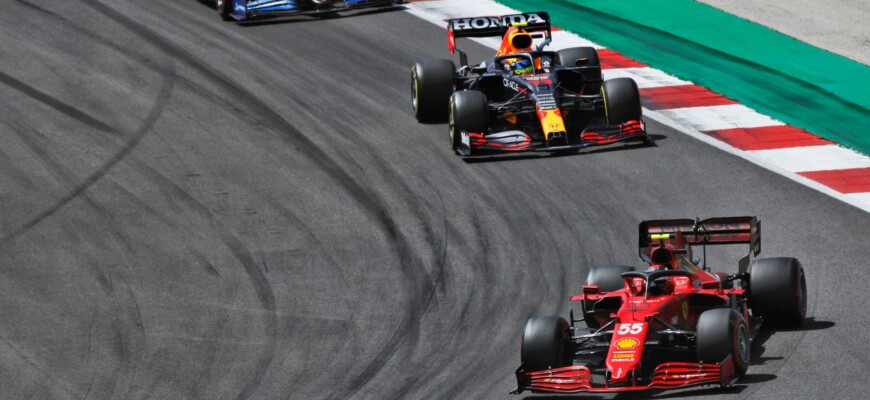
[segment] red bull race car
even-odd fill
[[[278,17],[300,15],[333,15],[338,12],[355,9],[382,7],[392,7],[402,4],[405,0],[215,0],[215,6],[220,16],[225,20],[242,21],[259,18]]]
[[[556,316],[534,316],[528,320],[522,338],[521,365],[516,372],[518,387],[513,393],[518,394],[524,391],[566,393],[589,392],[613,392],[679,388],[702,385],[730,386],[748,370],[751,344],[762,325],[773,327],[796,327],[802,325],[807,309],[807,286],[802,265],[797,259],[784,257],[753,259],[760,251],[760,223],[756,217],[725,217],[702,220],[681,219],[645,221],[640,224],[640,255],[650,267],[645,270],[616,265],[592,266],[581,293],[570,298],[581,303],[583,317],[575,320],[573,310],[569,322]],[[737,273],[711,272],[706,262],[693,256],[693,248],[701,247],[706,258],[706,245],[749,244],[749,252],[739,260]],[[585,321],[585,328],[574,324]]]
[[[460,66],[457,70],[452,60],[427,60],[415,63],[412,68],[412,103],[415,116],[420,123],[436,123],[449,121],[450,147],[457,155],[468,156],[499,152],[542,151],[551,152],[570,152],[586,147],[630,141],[647,143],[650,139],[645,130],[637,84],[631,78],[602,79],[600,61],[596,50],[591,47],[578,47],[552,51],[543,50],[551,41],[551,25],[547,12],[537,12],[502,16],[451,19],[448,23],[448,45],[451,53],[459,52]],[[496,55],[476,65],[469,65],[466,53],[456,47],[456,38],[502,36],[502,43]]]

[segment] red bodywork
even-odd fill
[[[690,245],[748,243],[753,252],[761,246],[758,221],[753,217],[730,217],[704,220],[706,231],[699,235],[695,229],[698,222],[690,220],[670,220],[648,221],[641,224],[640,252],[649,255],[661,248],[671,249],[678,256],[669,265],[670,270],[666,272],[628,272],[623,274],[624,288],[603,294],[597,285],[584,285],[581,293],[570,297],[572,301],[582,302],[585,318],[595,318],[600,329],[595,333],[605,333],[611,338],[603,362],[604,381],[593,382],[593,374],[588,365],[575,365],[539,371],[525,371],[522,366],[516,372],[518,388],[514,393],[530,390],[538,392],[570,393],[583,392],[612,392],[665,389],[711,384],[726,386],[737,378],[734,363],[730,356],[715,363],[701,362],[694,360],[664,360],[651,365],[642,365],[646,351],[653,343],[661,350],[663,338],[669,332],[694,332],[701,313],[710,308],[733,307],[741,311],[745,320],[750,320],[746,303],[734,299],[745,299],[746,294],[743,288],[732,288],[730,282],[723,282],[725,274],[708,272],[692,262]],[[667,274],[667,292],[654,292],[651,281],[641,277]],[[620,304],[617,310],[586,310],[588,304]]]

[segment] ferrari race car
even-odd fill
[[[803,323],[807,305],[807,290],[803,267],[797,259],[784,257],[753,259],[760,251],[760,225],[757,217],[726,217],[701,220],[684,219],[647,221],[640,223],[640,257],[651,266],[643,271],[629,266],[605,265],[591,267],[581,293],[570,298],[581,303],[584,317],[575,320],[573,310],[569,320],[552,316],[533,316],[527,322],[522,338],[521,365],[516,372],[518,387],[513,393],[526,391],[566,393],[587,392],[612,392],[677,388],[710,384],[728,387],[746,373],[750,358],[750,347],[762,324],[775,327],[796,327]],[[706,246],[749,243],[750,252],[739,260],[737,273],[711,272],[706,261],[693,257],[693,248],[701,246],[706,257]],[[574,325],[585,321],[585,328]]]
[[[427,60],[415,63],[412,68],[412,103],[415,116],[419,122],[430,123],[449,121],[450,147],[457,155],[466,156],[497,152],[540,151],[556,152],[575,151],[584,147],[628,141],[646,142],[650,140],[645,131],[637,84],[631,78],[619,78],[603,81],[598,54],[593,47],[577,47],[554,51],[543,50],[551,41],[551,27],[548,14],[543,12],[500,16],[451,19],[448,23],[448,45],[451,53],[459,52],[461,66],[458,70],[452,60]],[[502,42],[496,56],[476,65],[469,66],[466,53],[456,48],[456,39],[462,37],[483,37],[502,36]]]
[[[268,0],[215,0],[216,8],[222,19],[240,21],[257,18],[321,14],[332,14],[342,11],[354,9],[380,7],[392,7],[405,2],[402,0]]]

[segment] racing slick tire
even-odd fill
[[[696,341],[696,350],[698,361],[706,363],[719,363],[731,356],[734,364],[736,377],[741,377],[746,373],[750,359],[750,336],[746,322],[741,314],[732,308],[720,308],[704,311],[700,316],[697,324]]]
[[[564,318],[553,316],[534,316],[528,319],[524,331],[521,344],[521,361],[525,371],[538,371],[565,366],[569,363],[568,356],[567,339],[570,333],[568,322]]]
[[[601,80],[601,72],[599,55],[593,47],[576,47],[559,50],[557,51],[558,57],[557,65],[569,66],[571,67],[576,66],[576,61],[584,58],[588,60],[581,66],[594,67],[594,72],[585,74],[585,78],[588,80]]]
[[[233,0],[215,0],[215,6],[218,13],[221,18],[225,21],[230,21],[234,19],[231,16],[233,9],[234,4]]]
[[[584,285],[598,285],[601,293],[610,292],[622,289],[624,286],[624,280],[621,276],[622,273],[636,270],[633,266],[615,265],[595,265],[590,267]],[[584,314],[584,319],[587,326],[594,329],[600,328],[600,322],[595,318],[585,313],[593,308],[594,301],[583,301],[582,305]]]
[[[414,64],[411,71],[412,79],[412,103],[415,116],[419,123],[440,123],[448,118],[448,104],[450,97],[454,90],[455,64],[450,60],[434,59],[421,61]]]
[[[605,115],[608,125],[618,125],[633,120],[641,121],[642,113],[639,91],[636,82],[630,78],[624,77],[607,80],[603,84],[601,90],[605,106]]]
[[[766,324],[781,327],[791,327],[800,326],[805,318],[807,306],[807,291],[805,275],[801,264],[796,258],[781,257],[756,259],[749,271],[749,306],[754,316],[761,316]]]
[[[457,151],[461,144],[461,131],[481,133],[485,133],[487,126],[487,98],[483,92],[471,90],[464,90],[452,94],[449,101],[449,124],[450,146],[453,151]]]

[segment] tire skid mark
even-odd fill
[[[174,88],[175,74],[165,79],[153,106],[139,128],[134,132],[123,146],[89,176],[81,181],[74,189],[62,197],[47,209],[41,212],[27,222],[15,229],[9,234],[0,239],[0,248],[4,248],[44,220],[51,216],[70,202],[80,196],[94,184],[100,180],[135,148],[150,130],[160,117],[169,101]],[[115,132],[120,132],[116,129],[111,130]],[[57,111],[64,112],[64,108]],[[52,106],[51,102],[45,104]]]
[[[58,99],[27,84],[9,75],[0,70],[0,82],[36,100],[96,130],[110,134],[116,137],[123,137],[123,134],[117,129],[95,118],[71,105],[63,102]]]
[[[254,111],[263,121],[264,126],[270,127],[282,139],[312,160],[331,178],[345,189],[356,201],[380,226],[388,237],[392,238],[400,264],[407,267],[419,265],[419,258],[413,253],[409,242],[383,204],[364,187],[336,163],[332,162],[332,157],[254,94],[224,76],[181,48],[174,45],[149,28],[100,2],[87,2],[86,5],[135,33],[176,60],[192,68],[226,89],[238,100]],[[360,388],[379,371],[400,346],[402,337],[401,327],[414,327],[412,314],[407,314],[389,342],[394,344],[380,353],[371,364],[376,368],[369,368],[359,377],[351,381],[351,387]],[[249,397],[259,384],[270,364],[274,353],[262,356],[252,379],[238,395],[239,399]],[[258,285],[269,281],[259,275],[263,273],[258,267],[242,262],[246,272],[252,273],[251,279],[257,289],[267,289]],[[234,236],[222,232],[221,237],[229,241],[228,246],[240,252],[244,249]],[[274,303],[268,304],[269,299],[274,300],[270,289],[268,293],[259,292],[265,310],[274,311]],[[269,346],[275,346],[275,335],[270,335]],[[413,275],[414,271],[406,270],[407,275]],[[269,325],[273,329],[275,324],[273,319]],[[269,313],[274,318],[276,314]]]

